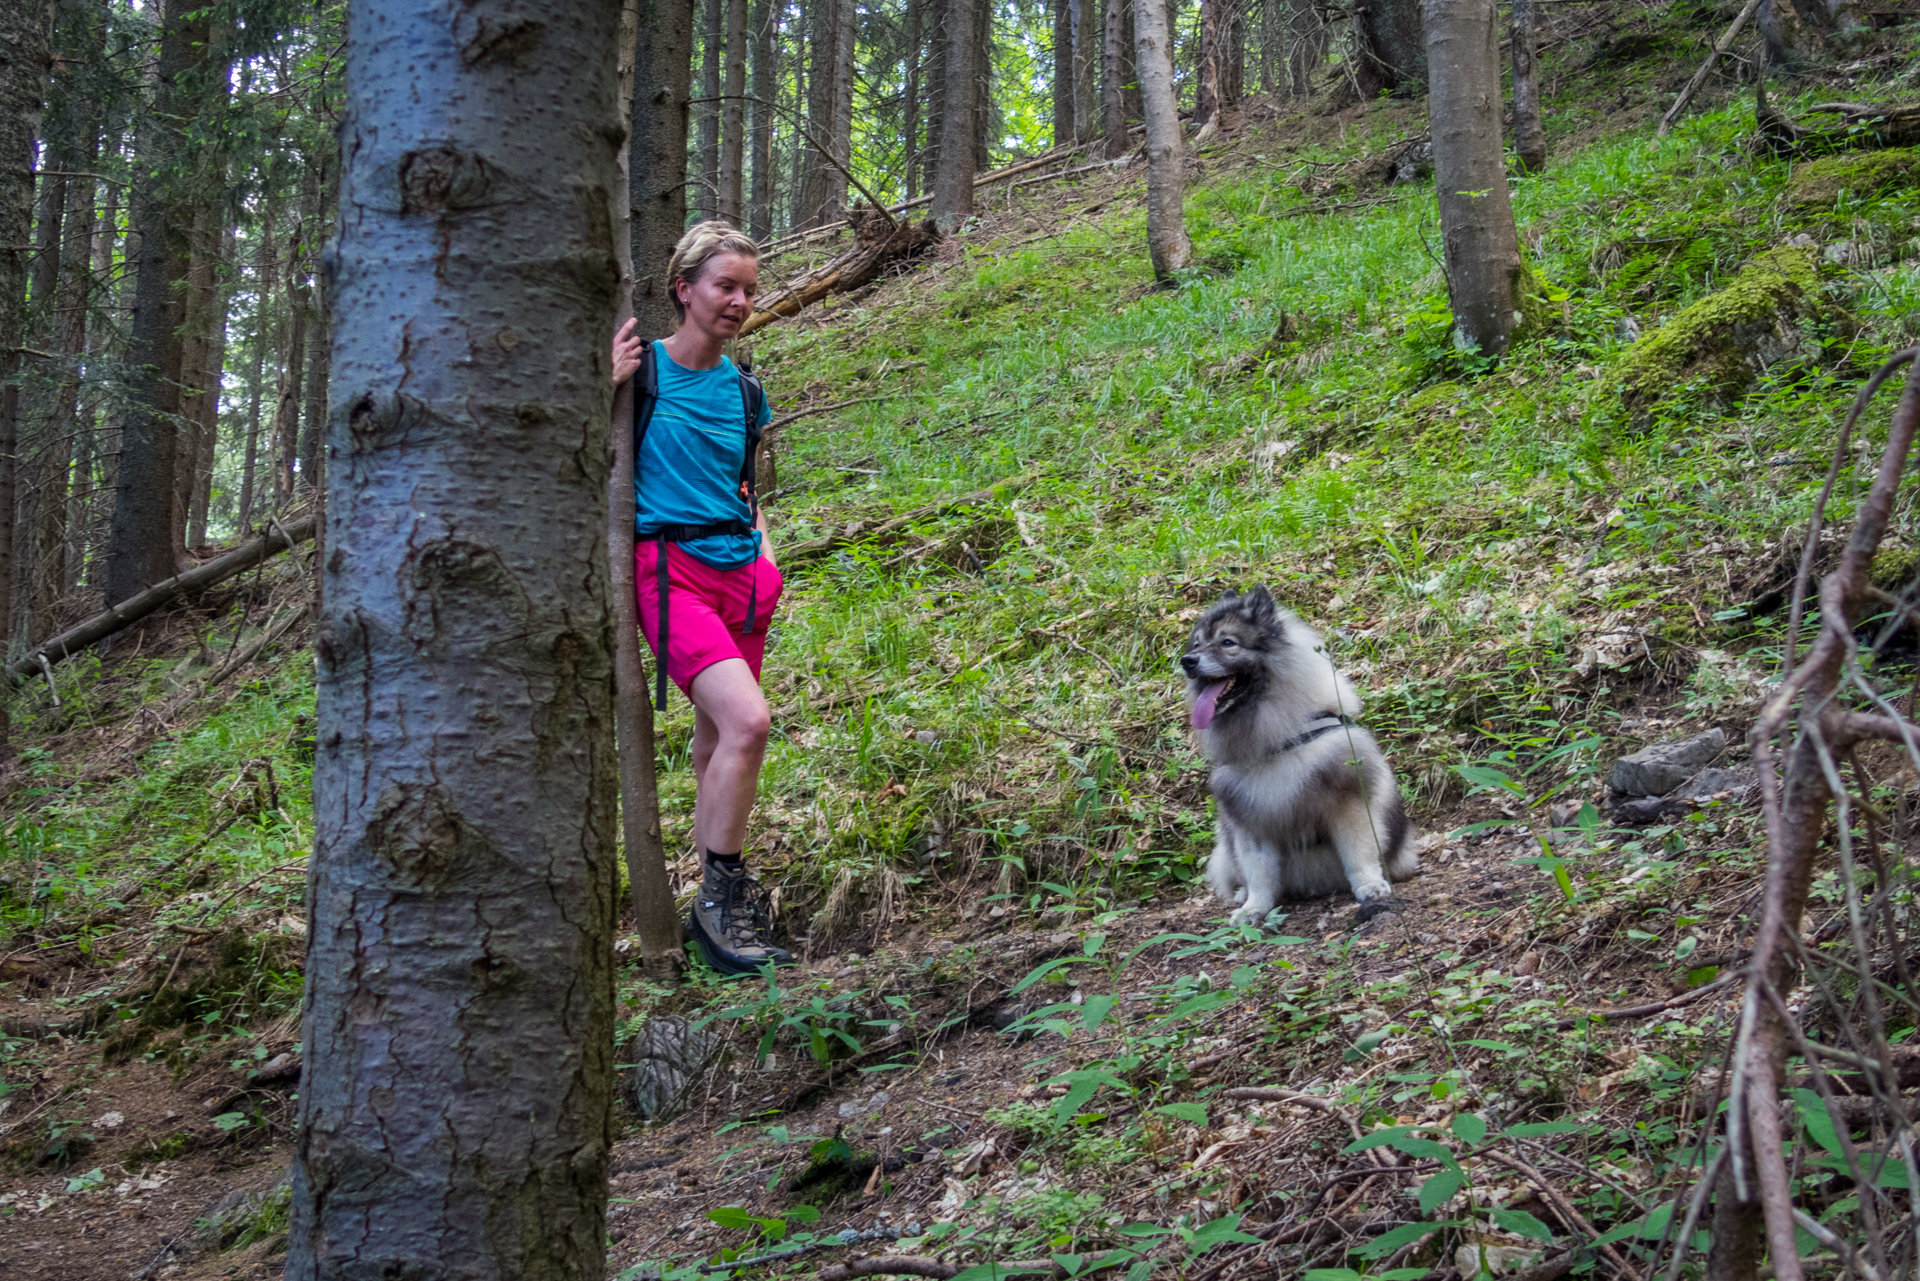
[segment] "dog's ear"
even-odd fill
[[[1242,598],[1249,617],[1258,625],[1268,625],[1278,621],[1278,608],[1266,585],[1257,585]]]

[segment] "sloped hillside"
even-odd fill
[[[626,1108],[614,1161],[613,1275],[682,1277],[765,1253],[761,1275],[873,1276],[884,1252],[932,1260],[920,1274],[986,1278],[1011,1260],[1054,1275],[1421,1277],[1496,1271],[1652,1274],[1700,1155],[1700,1086],[1718,1071],[1764,858],[1758,815],[1738,778],[1700,803],[1622,812],[1604,784],[1613,760],[1642,746],[1722,728],[1730,768],[1779,664],[1792,571],[1842,412],[1866,373],[1920,331],[1920,168],[1885,150],[1803,161],[1758,149],[1745,93],[1656,138],[1652,123],[1726,14],[1573,5],[1548,40],[1550,167],[1513,185],[1537,295],[1522,342],[1494,369],[1453,349],[1418,102],[1264,107],[1196,156],[1187,208],[1198,264],[1170,291],[1146,287],[1142,170],[1123,164],[983,193],[978,222],[929,261],[759,334],[755,356],[781,416],[857,401],[776,427],[770,510],[789,583],[766,665],[776,731],[750,847],[805,965],[767,980],[660,987],[621,971]],[[279,1276],[297,1025],[312,677],[295,633],[216,685],[217,654],[307,589],[294,565],[15,696],[22,755],[5,829],[0,1268],[62,1276]],[[1194,616],[1222,593],[1258,582],[1322,632],[1360,688],[1419,825],[1424,869],[1393,913],[1358,928],[1348,901],[1294,903],[1267,929],[1229,927],[1198,881],[1212,819],[1173,664]],[[692,806],[683,703],[662,722],[667,831],[683,838]],[[1893,755],[1863,754],[1895,824],[1920,780]],[[1912,51],[1896,40],[1847,93],[1896,97]],[[1905,506],[1880,571],[1897,591],[1920,556]],[[1874,457],[1843,467],[1828,522],[1835,546]],[[1826,877],[1809,935],[1836,935],[1843,891]],[[782,275],[835,252],[830,241],[769,262]],[[1775,89],[1775,106],[1804,110],[1833,91]],[[1868,444],[1884,438],[1887,401],[1867,418]]]

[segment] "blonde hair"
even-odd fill
[[[668,265],[668,293],[678,322],[685,323],[685,308],[678,296],[677,285],[682,279],[692,284],[697,281],[708,263],[717,255],[738,254],[758,260],[761,249],[752,238],[724,221],[706,219],[687,230],[676,245]]]

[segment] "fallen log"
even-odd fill
[[[942,236],[931,220],[916,224],[893,223],[878,209],[859,209],[849,215],[855,231],[855,244],[837,257],[762,297],[736,336],[745,337],[780,318],[790,316],[832,294],[851,291],[874,280],[889,266],[916,256],[940,242]]]
[[[1759,8],[1760,0],[1748,0],[1745,5],[1719,39],[1710,48],[1707,56],[1662,118],[1657,129],[1657,136],[1667,136],[1696,91],[1704,82],[1720,58],[1725,55],[1740,31]]]
[[[1798,123],[1769,102],[1762,79],[1756,85],[1756,120],[1759,145],[1776,156],[1817,156],[1845,150],[1910,147],[1920,143],[1920,104],[1830,102],[1806,108],[1807,116],[1830,115],[1838,118],[1834,125],[1807,126]]]
[[[281,551],[289,550],[314,537],[318,519],[310,515],[283,525],[276,522],[266,531],[232,551],[149,588],[30,649],[7,667],[8,674],[16,683],[41,671],[42,661],[59,662],[179,598],[204,591],[242,573]]]

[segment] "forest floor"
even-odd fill
[[[675,1120],[641,1123],[624,1080],[608,1275],[681,1277],[722,1251],[807,1247],[773,1271],[805,1276],[848,1256],[831,1234],[972,1263],[1136,1250],[1135,1276],[1444,1276],[1460,1243],[1507,1244],[1523,1259],[1609,1237],[1604,1247],[1644,1271],[1695,1154],[1697,1088],[1714,1073],[1763,856],[1755,815],[1734,796],[1644,827],[1614,822],[1601,781],[1615,755],[1717,725],[1739,746],[1778,661],[1781,598],[1839,412],[1879,357],[1920,331],[1920,196],[1909,176],[1819,199],[1794,186],[1797,166],[1751,148],[1752,109],[1730,81],[1667,140],[1651,128],[1727,12],[1568,5],[1545,40],[1550,168],[1514,184],[1522,237],[1560,315],[1487,372],[1450,349],[1430,180],[1417,170],[1422,103],[1252,105],[1240,130],[1200,150],[1187,208],[1198,264],[1171,290],[1149,288],[1138,165],[981,193],[977,223],[927,262],[763,332],[756,353],[779,413],[873,397],[777,430],[769,511],[792,560],[767,668],[777,725],[751,848],[805,964],[769,984],[696,973],[671,990],[621,969],[622,1054],[648,1020],[683,1017],[716,1042]],[[17,742],[0,881],[0,1272],[64,1279],[278,1277],[283,1256],[302,943],[301,872],[311,837],[312,673],[300,629],[219,685],[219,654],[308,599],[308,565],[287,558],[15,694]],[[1291,904],[1275,933],[1229,926],[1197,882],[1211,823],[1170,660],[1206,602],[1259,580],[1330,637],[1396,767],[1422,832],[1423,869],[1392,914],[1356,929],[1350,902]],[[1805,351],[1735,389],[1686,378],[1649,410],[1628,414],[1610,377],[1622,355],[1772,246],[1817,248],[1821,292]],[[1898,33],[1849,75],[1778,88],[1782,105],[1908,94],[1912,53]],[[665,822],[683,832],[692,794],[684,708],[663,720]],[[1893,758],[1863,755],[1896,817],[1920,783]],[[836,252],[831,240],[767,263],[776,278]],[[1816,886],[1813,940],[1838,916],[1831,876]],[[1906,512],[1889,546],[1910,571],[1920,535]],[[1343,1151],[1381,1124],[1397,1146]]]

